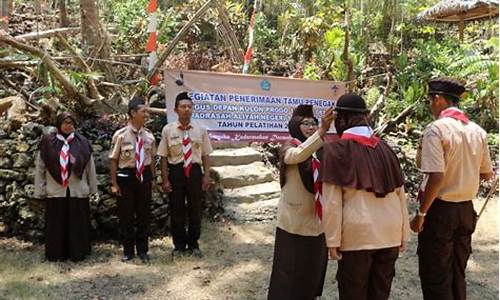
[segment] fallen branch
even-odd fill
[[[25,34],[15,36],[14,38],[18,40],[23,40],[27,41],[29,40],[33,40],[50,37],[54,36],[58,34],[68,34],[77,33],[81,30],[80,29],[79,27],[69,27],[65,28],[61,28],[53,29],[45,31],[37,32],[33,32]]]
[[[184,36],[188,31],[188,30],[206,11],[209,7],[213,0],[208,0],[196,13],[181,29],[161,54],[158,59],[158,60],[154,66],[149,72],[147,76],[147,80],[150,81],[154,75],[162,65],[166,59],[173,50],[176,45]]]
[[[220,2],[221,1],[216,1],[216,8],[218,12],[223,28],[227,35],[222,38],[227,38],[231,51],[234,60],[239,64],[243,64],[243,59],[244,53],[231,25],[229,17],[225,8]]]
[[[75,60],[85,72],[89,73],[93,72],[92,71],[88,65],[83,59],[69,43],[66,39],[61,33],[57,33],[56,35],[59,39],[65,48],[73,54],[75,58]],[[91,98],[95,99],[99,99],[102,100],[103,98],[101,94],[99,92],[95,83],[93,79],[89,78],[87,78],[87,85],[89,89],[89,93]]]
[[[147,107],[147,111],[150,113],[157,115],[166,115],[166,111],[165,108],[159,108],[151,107]]]
[[[0,99],[0,116],[1,116],[12,106],[13,102],[12,97],[6,97],[8,98]]]
[[[0,43],[4,43],[22,51],[30,53],[40,58],[47,67],[53,76],[61,85],[64,91],[69,98],[78,100],[82,101],[86,105],[92,105],[92,100],[85,96],[79,93],[74,85],[70,81],[66,76],[57,66],[54,60],[46,53],[42,50],[38,48],[28,45],[7,35],[0,35]]]
[[[385,78],[386,82],[387,82],[383,92],[379,97],[377,101],[372,108],[369,114],[368,119],[369,120],[371,124],[375,124],[380,112],[384,107],[385,105],[385,101],[389,93],[391,85],[392,85],[393,78],[392,73],[388,72],[387,72]]]
[[[0,60],[0,68],[9,69],[15,68],[19,68],[31,66],[34,66],[40,63],[36,61],[22,61],[4,60]]]
[[[379,135],[386,134],[394,129],[400,123],[407,117],[414,113],[416,106],[416,102],[405,109],[398,115],[394,118],[386,122],[380,126],[375,129],[375,134]]]

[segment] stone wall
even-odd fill
[[[39,143],[41,136],[55,128],[31,122],[23,123],[19,129],[8,132],[9,124],[5,121],[0,121],[0,236],[16,236],[23,239],[38,241],[43,241],[44,233],[44,201],[33,198],[35,162]],[[91,119],[81,123],[77,130],[89,139],[92,144],[98,179],[99,200],[91,202],[91,231],[94,239],[116,239],[118,235],[118,220],[116,212],[116,197],[110,194],[109,160],[107,158],[109,151],[111,138],[115,130],[120,127],[119,123],[104,118],[99,119]],[[166,235],[169,231],[169,215],[168,196],[161,191],[158,177],[158,184],[153,193],[152,206],[152,223],[151,230],[153,235]],[[221,191],[217,183],[217,178],[212,178],[215,182],[205,196],[204,203],[206,217],[213,217],[219,215],[222,210]],[[158,143],[162,124],[156,120],[147,126],[155,133]],[[160,174],[158,161],[158,175]]]

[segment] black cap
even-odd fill
[[[314,118],[313,107],[312,105],[298,105],[294,110],[292,116],[293,117],[297,116]]]
[[[460,81],[452,78],[446,77],[441,77],[430,80],[428,84],[429,88],[428,94],[433,94],[446,95],[450,96],[454,98],[458,101],[460,97],[465,91],[464,84]]]
[[[178,105],[178,102],[184,100],[188,100],[192,101],[191,97],[189,97],[188,92],[184,91],[185,92],[182,92],[178,94],[177,95],[175,99],[175,107],[179,106]]]
[[[343,94],[337,101],[335,108],[336,111],[348,111],[361,113],[365,113],[369,111],[366,106],[366,104],[363,98],[358,95],[354,94]]]

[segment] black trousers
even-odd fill
[[[122,195],[118,199],[119,229],[123,247],[124,255],[134,256],[134,244],[139,254],[148,252],[148,240],[151,216],[152,180],[152,174],[149,166],[146,166],[143,175],[143,182],[141,183],[137,178],[135,174],[135,169],[122,169],[118,171],[117,181]]]
[[[289,233],[281,228],[277,228],[276,233],[273,263],[267,300],[312,300],[317,296],[321,296],[323,289],[327,267],[328,256],[324,233],[318,236],[305,236]]]
[[[339,296],[339,300],[385,300],[389,299],[392,282],[395,275],[395,263],[399,254],[399,247],[386,248],[370,250],[346,251],[342,251],[342,259],[338,261],[338,269],[336,277],[338,282]]]
[[[437,299],[442,300],[462,300],[466,299],[466,292],[465,271],[468,259],[472,251],[471,246],[471,236],[475,229],[477,220],[477,215],[474,210],[472,201],[456,203],[448,202],[436,199],[431,206],[425,219],[423,231],[418,236],[418,247],[417,251],[419,259],[419,272],[424,299],[429,300]]]
[[[45,256],[48,261],[56,261],[69,259],[73,261],[79,261],[84,259],[91,252],[89,235],[90,227],[90,211],[88,198],[77,198],[65,197],[61,198],[46,198],[45,223],[46,240],[45,243]]]
[[[199,248],[198,241],[200,237],[202,212],[202,175],[201,166],[198,164],[193,164],[189,178],[184,175],[183,164],[176,165],[169,165],[169,180],[172,185],[172,191],[169,195],[170,202],[171,222],[171,230],[174,246],[177,249],[183,250],[187,247],[191,249],[195,249]],[[187,232],[186,229],[186,222],[187,224]]]

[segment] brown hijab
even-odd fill
[[[299,105],[294,111],[288,125],[289,133],[293,139],[284,142],[279,152],[280,187],[283,187],[286,183],[286,165],[284,161],[284,157],[287,150],[293,147],[297,147],[299,143],[294,142],[294,138],[302,143],[307,139],[302,133],[300,129],[300,123],[306,118],[313,118],[317,123],[317,119],[314,117],[313,112],[312,105]],[[312,156],[305,161],[298,164],[299,173],[304,186],[309,192],[314,193],[313,184]],[[321,148],[317,153],[318,159],[321,160]]]
[[[40,156],[50,174],[57,182],[62,184],[59,157],[61,149],[64,143],[57,138],[57,134],[60,134],[67,138],[61,131],[61,125],[65,119],[70,118],[76,126],[76,120],[72,114],[68,112],[63,112],[57,116],[56,122],[57,132],[43,136],[40,142]],[[92,151],[90,142],[83,136],[75,132],[73,140],[69,144],[70,146],[69,175],[74,174],[81,179],[85,168],[90,159]]]

